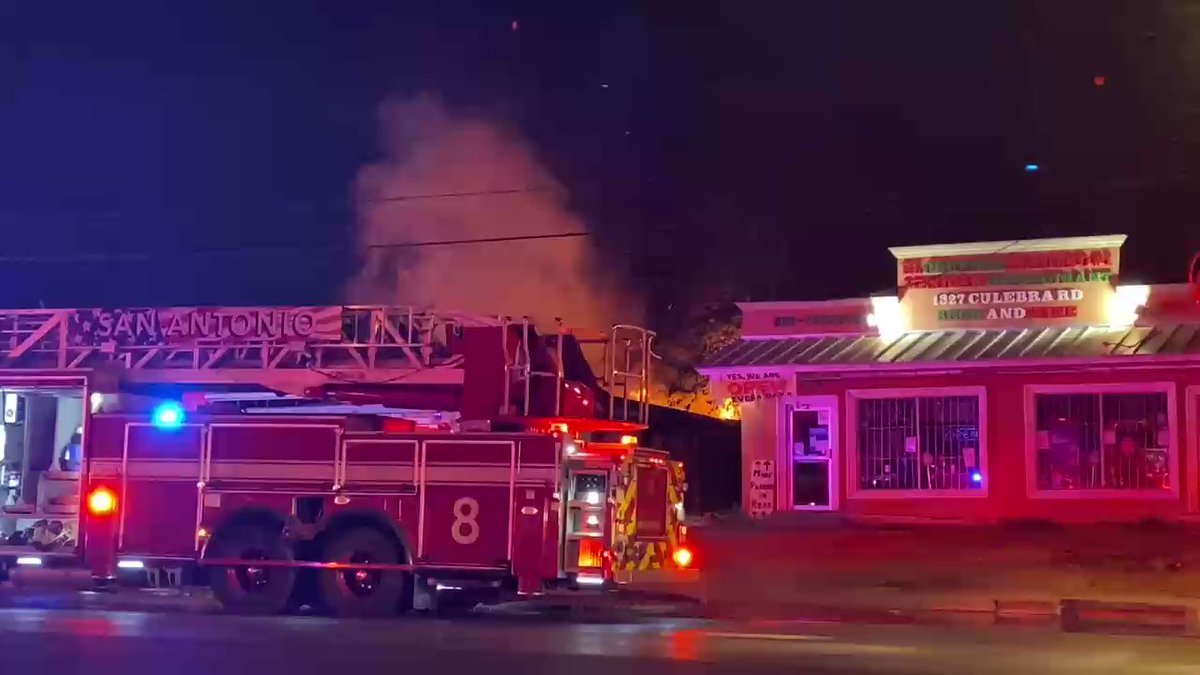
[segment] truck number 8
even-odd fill
[[[480,533],[477,518],[479,511],[479,502],[471,497],[462,497],[455,501],[453,508],[454,520],[451,529],[451,533],[455,542],[462,545],[468,545],[476,542]]]

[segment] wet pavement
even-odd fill
[[[1047,629],[993,627],[973,629],[906,626],[870,626],[830,623],[721,623],[692,620],[645,620],[634,623],[566,623],[562,618],[477,616],[452,621],[415,617],[373,622],[342,621],[316,617],[238,617],[191,613],[155,613],[84,610],[0,609],[0,650],[7,673],[104,673],[169,675],[262,673],[417,673],[489,675],[556,673],[641,675],[671,673],[1044,673],[1195,673],[1200,666],[1200,639],[1067,634]]]

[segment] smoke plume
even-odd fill
[[[384,158],[361,169],[356,182],[359,245],[364,267],[346,291],[352,302],[410,305],[489,315],[529,316],[544,325],[560,316],[568,326],[601,330],[615,322],[641,322],[641,311],[601,262],[591,237],[381,248],[380,244],[410,244],[426,242],[468,242],[472,240],[587,232],[587,224],[566,205],[566,191],[538,160],[529,143],[516,132],[493,121],[454,114],[435,96],[388,102],[380,109]]]

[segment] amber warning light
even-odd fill
[[[679,568],[684,569],[690,567],[693,561],[693,554],[688,548],[680,547],[675,550],[673,556],[674,561]]]
[[[90,514],[94,516],[106,516],[112,514],[116,509],[117,502],[115,494],[107,488],[103,487],[98,487],[89,494],[87,501],[87,507]]]

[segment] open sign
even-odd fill
[[[722,383],[725,391],[725,397],[736,403],[747,403],[760,400],[778,398],[790,393],[790,379],[778,373],[732,373],[727,375]]]
[[[782,380],[765,381],[733,382],[728,384],[729,396],[736,402],[752,401],[764,398],[774,398],[786,394],[787,384]]]

